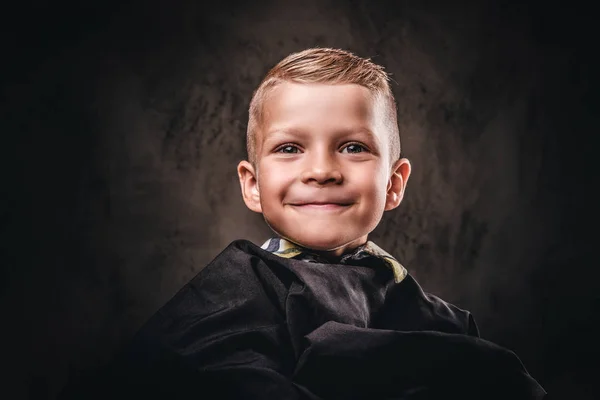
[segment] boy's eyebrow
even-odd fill
[[[265,134],[267,141],[269,138],[281,136],[299,136],[303,137],[308,135],[307,134],[301,130],[296,129],[292,128],[278,128],[270,131]]]

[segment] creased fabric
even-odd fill
[[[478,330],[470,313],[425,292],[409,274],[396,284],[394,273],[379,257],[368,257],[355,263],[327,264],[280,257],[243,239],[232,243],[155,314],[143,327],[109,367],[66,390],[63,398],[252,399],[444,399],[453,398],[478,399],[542,399],[545,392],[527,372],[514,353],[478,338]]]

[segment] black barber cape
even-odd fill
[[[392,271],[375,258],[360,261],[360,265],[321,264],[283,258],[268,252],[248,241],[240,240],[232,243],[151,318],[120,355],[103,373],[68,387],[62,398],[149,399],[424,399],[544,399],[545,391],[528,373],[514,353],[477,337],[477,328],[469,313],[424,292],[409,274],[399,283],[395,283]]]

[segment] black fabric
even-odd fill
[[[542,399],[546,393],[527,372],[514,353],[479,338],[477,328],[469,313],[424,292],[410,275],[398,284],[394,282],[392,271],[378,258],[349,259],[347,264],[322,264],[278,257],[245,240],[232,243],[149,320],[113,364],[100,373],[69,387],[62,398],[273,399]]]

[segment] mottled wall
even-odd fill
[[[2,66],[2,292],[3,338],[11,368],[9,389],[16,398],[52,398],[71,374],[102,363],[154,311],[235,238],[247,238],[259,244],[270,235],[260,216],[245,209],[234,167],[245,155],[247,108],[252,92],[268,69],[288,53],[313,46],[344,47],[385,66],[394,78],[404,155],[414,163],[407,193],[401,208],[387,213],[372,238],[404,263],[427,290],[474,312],[484,337],[516,350],[534,376],[549,390],[573,391],[584,399],[593,368],[579,366],[590,354],[587,346],[597,334],[598,284],[592,277],[590,235],[586,233],[592,204],[584,192],[591,173],[591,148],[584,140],[599,127],[592,111],[592,66],[586,62],[589,29],[584,12],[534,2],[510,7],[502,2],[384,1],[219,2],[211,7],[192,1],[93,3],[87,6],[30,4],[15,12],[11,31],[1,39],[10,62]]]

